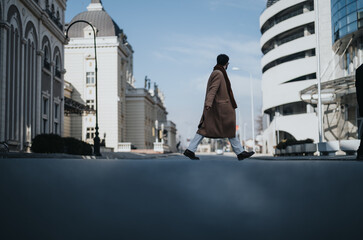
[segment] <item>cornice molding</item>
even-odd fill
[[[56,0],[61,7],[65,10],[66,10],[66,1],[64,0]]]
[[[67,44],[69,45],[65,45],[65,49],[86,49],[91,48],[93,49],[94,48],[93,44],[92,46],[78,45],[71,45]],[[98,46],[97,44],[97,49],[108,48],[115,48],[118,46]]]
[[[63,32],[59,28],[49,17],[47,13],[36,3],[32,0],[21,0],[22,3],[40,20],[44,25],[46,27],[54,34],[57,39],[63,43],[65,43],[65,36]]]
[[[30,11],[39,19],[41,18],[42,10],[40,6],[38,4],[31,0],[21,0],[21,1],[29,10]]]
[[[67,42],[66,38],[64,34],[52,20],[48,17],[46,13],[42,14],[41,18],[44,25],[46,27],[53,33],[58,40],[64,44]]]

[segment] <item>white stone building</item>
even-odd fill
[[[6,141],[17,150],[23,150],[27,144],[37,135],[43,133],[50,133],[61,134],[63,130],[63,101],[64,47],[65,39],[64,32],[64,15],[66,8],[66,0],[9,0],[0,2],[0,55],[1,59],[0,70],[0,141]]]
[[[65,48],[65,63],[67,71],[65,79],[73,85],[72,99],[98,111],[98,122],[101,141],[105,140],[106,147],[111,148],[116,152],[120,144],[125,141],[126,135],[126,102],[125,98],[126,88],[126,83],[133,85],[133,50],[124,33],[103,8],[101,0],[92,0],[86,11],[79,14],[73,18],[70,24],[78,20],[84,20],[89,22],[96,28],[97,48],[98,76],[98,108],[96,107],[95,84],[95,60],[93,32],[90,26],[84,23],[76,23],[69,30],[70,41]],[[93,144],[93,139],[95,135],[96,116],[94,112],[87,112],[82,115],[73,114],[71,117],[71,136]]]
[[[128,85],[126,95],[126,107],[127,111],[126,118],[126,123],[127,127],[126,132],[126,141],[132,143],[133,147],[140,149],[154,149],[154,142],[163,142],[164,144],[165,151],[169,151],[176,152],[176,125],[171,121],[167,121],[167,113],[164,102],[164,97],[162,93],[155,84],[154,89],[146,88],[146,83],[144,88],[136,88],[129,84]]]

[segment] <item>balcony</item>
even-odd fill
[[[55,12],[50,10],[48,5],[47,8],[45,11],[48,15],[50,18],[61,31],[63,31],[63,25],[60,21],[60,17],[58,16],[56,16]]]

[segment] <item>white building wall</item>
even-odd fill
[[[260,18],[260,29],[266,21],[273,16],[282,11],[288,8],[296,5],[305,1],[307,0],[280,0],[271,6],[265,9],[261,15]]]
[[[282,33],[297,27],[301,26],[314,22],[315,16],[314,10],[309,12],[305,13],[288,19],[277,24],[273,27],[266,31],[262,36],[260,42],[261,47],[267,42],[274,37]],[[275,7],[273,5],[271,8]],[[283,1],[285,0],[281,0],[279,1]]]
[[[118,115],[121,114],[118,110],[118,82],[118,72],[117,59],[118,55],[116,46],[111,48],[104,48],[98,52],[98,66],[99,70],[98,79],[98,95],[99,93],[98,102],[99,100],[98,109],[99,126],[100,138],[102,139],[106,132],[106,147],[117,149],[118,145],[118,135],[121,130],[118,125]]]
[[[102,140],[106,133],[106,147],[116,150],[120,141],[123,126],[119,120],[125,110],[120,106],[120,102],[124,101],[124,96],[122,93],[126,79],[125,71],[133,72],[127,69],[130,65],[121,66],[123,61],[120,61],[119,46],[117,37],[99,37],[97,41],[98,82],[98,116],[99,136]],[[94,71],[94,56],[93,39],[84,39],[78,38],[76,39],[71,39],[69,45],[66,46],[66,66],[67,70],[66,77],[67,81],[71,82],[74,88],[72,95],[73,99],[81,103],[85,104],[87,99],[95,97],[95,87],[86,86],[86,71]],[[75,116],[75,127],[72,120],[72,135],[80,135],[82,140],[85,140],[87,127],[95,127],[95,114],[85,114],[82,121],[77,120]],[[77,128],[81,127],[81,131]]]

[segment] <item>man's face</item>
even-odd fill
[[[224,66],[227,71],[229,63],[229,62]]]

